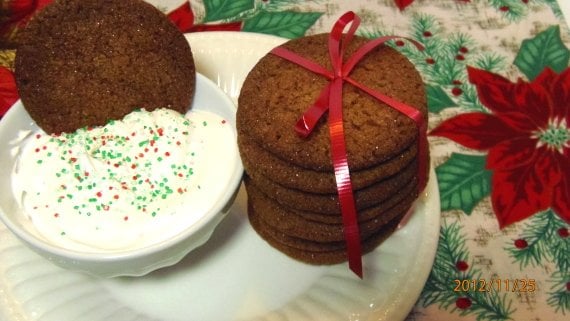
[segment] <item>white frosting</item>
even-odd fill
[[[237,154],[234,132],[230,123],[215,114],[203,111],[191,111],[185,116],[169,109],[159,109],[152,112],[142,110],[132,112],[120,121],[113,121],[102,127],[78,130],[74,133],[51,136],[39,131],[29,134],[21,143],[17,162],[13,171],[13,191],[24,212],[40,234],[51,242],[67,249],[95,252],[119,251],[148,246],[172,237],[203,217],[222,195],[231,177]]]

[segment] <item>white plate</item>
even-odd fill
[[[169,320],[296,320],[403,320],[418,297],[431,269],[437,245],[440,213],[438,188],[432,167],[431,179],[408,224],[394,234],[378,248],[364,258],[364,280],[360,280],[350,272],[346,264],[321,267],[311,266],[294,261],[269,246],[256,235],[247,222],[245,193],[242,188],[229,215],[220,225],[205,245],[191,253],[175,266],[156,271],[144,277],[132,278],[99,279],[61,269],[27,249],[4,226],[0,226],[0,320],[90,320]],[[235,99],[246,74],[259,58],[284,39],[255,34],[216,32],[187,35],[195,55],[197,70],[215,81]]]

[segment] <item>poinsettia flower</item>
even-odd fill
[[[213,31],[240,31],[242,26],[242,22],[240,21],[227,23],[209,24],[199,24],[195,25],[194,22],[195,19],[189,0],[181,5],[177,8],[167,14],[167,17],[178,27],[180,31],[185,33],[190,32]]]
[[[432,131],[430,135],[446,137],[469,148],[488,151],[486,167],[492,171],[491,202],[501,228],[549,208],[570,224],[570,68],[558,74],[547,68],[531,82],[520,81],[513,83],[504,77],[486,71],[468,67],[469,80],[476,86],[480,101],[491,113],[476,112],[461,114],[445,121]]]
[[[0,67],[0,119],[7,111],[19,98],[15,80],[13,73],[9,69],[5,67]]]

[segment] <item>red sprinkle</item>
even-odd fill
[[[116,200],[119,199],[119,195],[117,194],[116,194],[112,197]]]
[[[163,128],[158,128],[158,131],[157,129],[159,136],[163,136]]]
[[[102,197],[102,192],[100,191],[96,193],[97,198],[98,197]]]
[[[168,156],[166,157],[170,156],[170,153],[169,152],[165,152],[165,156]]]

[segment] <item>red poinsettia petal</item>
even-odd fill
[[[562,176],[560,181],[558,185],[554,189],[554,196],[552,208],[555,213],[556,213],[570,225],[570,148],[566,150],[566,155],[560,155],[557,157],[558,161],[561,171]]]
[[[14,76],[12,72],[8,69],[4,67],[0,67],[0,117],[4,115],[11,106],[17,101],[19,97]]]
[[[514,130],[502,121],[501,119],[490,114],[480,113],[465,113],[446,120],[429,133],[433,136],[440,136],[448,138],[466,147],[481,150],[485,150],[490,148],[502,141],[507,140],[520,135],[520,133]]]
[[[415,0],[395,0],[395,3],[397,7],[401,10],[404,10],[407,6],[411,5],[414,1]]]
[[[553,199],[553,190],[552,183],[560,181],[560,172],[558,166],[554,165],[548,155],[543,153],[536,156],[535,162],[530,163],[526,166],[520,167],[514,170],[497,170],[493,173],[491,198],[493,207],[501,229],[511,224],[522,220],[550,207]]]
[[[502,76],[485,70],[479,69],[469,66],[467,66],[467,70],[469,79],[469,81],[475,85],[479,85],[488,83],[507,84],[512,84],[510,80]]]
[[[178,27],[181,32],[188,32],[192,27],[194,23],[194,15],[189,1],[187,1],[181,5],[177,8],[167,14],[167,17]]]
[[[515,84],[503,77],[484,70],[468,67],[469,80],[476,85],[478,96],[482,104],[498,115],[509,114],[508,122],[511,127],[516,128],[521,131],[531,131],[546,124],[548,119],[551,114],[551,100],[547,90],[538,84],[532,84],[521,82]]]
[[[518,167],[524,166],[528,166],[529,162],[532,162],[537,152],[536,146],[537,140],[530,137],[521,136],[511,139],[502,141],[490,149],[487,158],[486,166],[490,169],[505,170],[512,170]]]
[[[542,128],[548,124],[548,121],[551,117],[553,113],[553,101],[548,90],[538,83],[532,83],[530,84],[524,83],[517,84],[515,100],[519,107],[520,112],[527,116],[535,124],[537,128]],[[520,127],[525,129],[528,123],[524,123]]]
[[[553,110],[552,116],[560,120],[566,118],[567,124],[570,124],[570,68],[567,68],[560,74],[550,82],[550,94],[552,98]]]

